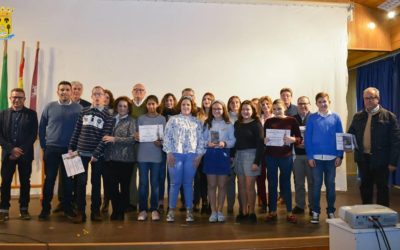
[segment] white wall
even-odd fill
[[[155,94],[160,97],[167,92],[174,92],[178,97],[185,86],[196,89],[198,100],[205,91],[212,91],[218,98],[226,101],[232,95],[238,95],[244,99],[265,95],[278,98],[281,87],[292,87],[295,99],[301,95],[309,95],[313,101],[316,92],[323,91],[330,93],[334,111],[338,112],[345,122],[347,115],[346,102],[347,80],[347,11],[344,6],[310,5],[298,5],[270,1],[269,4],[233,4],[148,1],[90,0],[83,1],[73,0],[3,0],[2,5],[15,8],[13,18],[15,38],[9,42],[9,88],[16,87],[21,40],[27,41],[25,78],[26,88],[28,92],[33,70],[34,47],[37,40],[41,42],[39,79],[39,114],[45,104],[56,98],[55,92],[57,83],[62,80],[79,80],[85,84],[84,98],[89,99],[90,88],[98,84],[112,90],[116,96],[130,94],[133,84],[139,81],[146,83],[148,94]],[[345,191],[345,166],[338,171],[338,188]],[[40,171],[40,166],[37,162],[35,169]]]

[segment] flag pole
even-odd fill
[[[20,62],[19,72],[18,87],[23,89],[23,74],[25,61],[24,54],[25,45],[25,41],[22,41],[21,53]]]
[[[8,106],[8,97],[7,99],[8,91],[8,85],[7,60],[7,49],[8,41],[6,40],[4,40],[4,46],[3,59],[2,74],[1,78],[0,95],[0,110],[6,109]]]

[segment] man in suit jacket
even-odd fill
[[[11,94],[9,98],[11,102],[11,107],[0,112],[0,144],[2,148],[2,163],[1,176],[2,180],[1,187],[0,216],[0,221],[7,221],[9,218],[10,196],[12,179],[17,165],[19,174],[20,188],[20,196],[19,200],[20,206],[20,219],[27,220],[31,218],[28,211],[28,207],[30,199],[30,179],[32,170],[33,152],[33,145],[37,137],[38,124],[37,113],[33,110],[24,107],[25,97],[24,89],[16,88],[11,90]]]

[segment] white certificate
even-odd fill
[[[290,136],[290,130],[280,129],[266,129],[266,138],[268,138],[267,146],[283,146],[285,145],[284,140],[285,135],[288,136]]]
[[[358,148],[357,145],[355,137],[353,134],[345,133],[336,133],[336,146],[337,150],[352,151],[354,151],[354,149]]]
[[[78,154],[77,151],[74,151],[71,156],[69,153],[65,154],[62,155],[63,162],[66,170],[67,176],[69,177],[85,172],[85,171],[81,158]]]
[[[299,126],[302,138],[304,139],[305,132],[306,128],[306,126]]]
[[[163,134],[163,125],[139,125],[139,142],[153,142],[159,140],[163,140],[164,135]]]

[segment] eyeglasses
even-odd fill
[[[363,97],[363,99],[369,101],[373,100],[377,98],[377,96],[371,96],[369,97]]]
[[[12,96],[9,98],[16,100],[16,99],[20,100],[25,98],[26,97],[16,96]]]
[[[93,96],[102,96],[105,94],[103,93],[92,93]]]
[[[138,92],[144,92],[146,90],[142,89],[133,89],[133,91]]]
[[[306,105],[310,104],[308,103],[298,103],[299,106]]]

